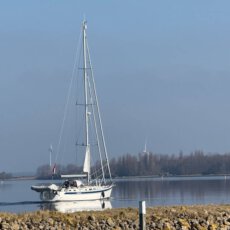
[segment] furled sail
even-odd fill
[[[85,172],[89,174],[90,174],[90,148],[88,145],[86,148],[85,158],[83,168],[83,172]]]

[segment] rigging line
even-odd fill
[[[100,168],[96,168],[94,172],[91,174],[94,175],[99,172],[102,171],[102,167],[103,168],[107,169],[106,164],[107,166],[106,161],[103,166]],[[105,173],[105,170],[104,171]]]
[[[95,112],[94,106],[92,106],[93,117],[95,130],[96,140],[96,141],[98,145],[98,150],[100,158],[102,173],[103,177],[103,181],[105,182],[105,178],[103,165],[102,156],[101,145],[101,141],[99,139],[98,129],[97,120]],[[90,80],[88,77],[88,83],[89,91],[91,102],[92,103],[94,102],[93,97],[94,96],[96,100],[95,90],[94,88],[92,93],[91,83],[90,85]],[[91,72],[91,80],[93,77],[92,66],[90,60],[88,44],[87,45],[87,49],[88,53],[89,61]],[[97,100],[95,103],[95,105],[97,105]],[[95,86],[93,83],[93,87]]]
[[[74,63],[72,71],[72,73],[69,86],[67,96],[67,100],[64,111],[64,114],[61,126],[59,138],[57,149],[57,153],[55,158],[55,162],[56,164],[60,151],[60,146],[63,134],[65,120],[66,120],[67,111],[69,103],[69,102],[71,91],[73,81],[76,68],[77,60],[80,44],[82,33],[81,31],[80,33],[80,37],[79,35],[78,43],[74,59]]]
[[[108,157],[107,148],[105,142],[104,134],[102,125],[100,111],[98,101],[97,93],[95,85],[94,76],[92,66],[91,59],[89,51],[88,42],[87,45],[87,50],[89,61],[89,62],[91,69],[91,75],[93,86],[94,93],[96,101],[96,107],[98,112],[99,122],[100,129],[102,136],[102,141],[105,153],[105,156],[106,160],[109,173],[110,180],[112,181],[111,171],[110,169]]]
[[[95,170],[91,175],[92,176],[96,175],[96,178],[99,178],[104,175],[102,174],[101,170],[99,169]],[[101,172],[101,174],[98,175],[98,173],[100,173]],[[104,179],[103,182],[105,182]]]

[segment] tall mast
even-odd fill
[[[89,138],[89,134],[88,115],[89,117],[88,108],[88,95],[87,78],[87,62],[86,45],[86,29],[87,27],[85,19],[83,22],[83,70],[84,88],[85,106],[85,137],[86,153],[86,158],[89,164],[90,164],[90,153]],[[90,173],[88,169],[87,176],[88,182],[89,184]]]
[[[83,21],[83,69],[84,87],[85,105],[85,132],[86,130],[85,137],[85,143],[87,147],[89,143],[88,128],[88,97],[87,80],[87,65],[86,48],[86,21]]]

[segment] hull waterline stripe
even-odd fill
[[[107,191],[111,189],[112,187],[109,188],[104,190],[94,191],[89,191],[83,192],[85,191],[81,192],[65,192],[64,194],[68,195],[79,194],[87,194],[92,193],[90,194],[95,193],[99,193]]]

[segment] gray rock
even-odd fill
[[[109,225],[111,227],[113,227],[115,225],[114,221],[110,218],[108,218],[106,222],[108,226]]]
[[[12,230],[19,230],[19,227],[18,222],[17,224],[16,222],[12,224],[11,227]]]
[[[154,222],[150,222],[149,226],[150,228],[151,229],[157,228],[156,227],[156,223]],[[139,228],[139,225],[138,226]]]
[[[88,220],[91,221],[95,221],[96,219],[94,215],[90,215],[89,217],[88,215]]]
[[[50,225],[48,226],[53,226],[54,224],[54,220],[52,218],[48,218],[47,221],[47,223]]]
[[[99,224],[101,225],[106,224],[106,221],[104,220],[100,220]]]
[[[125,225],[122,221],[121,223],[120,221],[119,226],[120,227],[123,229],[124,229]]]
[[[224,219],[223,221],[224,225],[229,226],[230,226],[230,222],[228,222],[228,221]]]
[[[199,222],[199,224],[203,227],[207,227],[208,225],[208,223],[203,219],[202,218]]]
[[[58,228],[53,227],[49,227],[49,230],[56,230]]]
[[[8,223],[5,221],[4,220],[1,224],[1,228],[4,229],[8,229],[9,228],[10,230],[10,226],[9,223]]]

